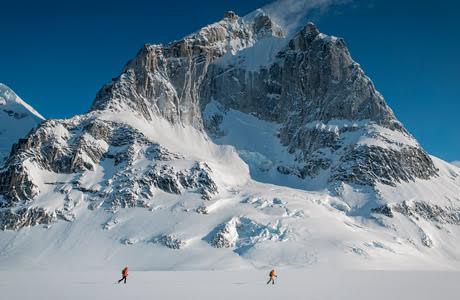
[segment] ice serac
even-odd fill
[[[0,169],[0,223],[1,235],[19,237],[0,240],[0,265],[10,264],[26,252],[45,253],[37,263],[72,263],[65,249],[72,248],[72,253],[93,253],[76,263],[92,266],[101,262],[122,263],[129,257],[137,267],[159,269],[188,268],[228,268],[276,265],[307,265],[330,262],[345,266],[392,268],[409,268],[415,266],[460,266],[458,249],[452,246],[459,242],[460,169],[427,154],[398,120],[359,65],[353,61],[343,39],[322,34],[312,22],[296,33],[288,35],[261,9],[242,18],[228,11],[222,20],[168,45],[145,45],[117,77],[99,91],[88,113],[68,119],[45,121],[16,144]],[[22,227],[30,227],[34,234],[27,236]]]
[[[12,145],[18,141],[21,138],[25,137],[30,130],[35,127],[43,121],[44,117],[42,116],[28,104],[16,95],[13,90],[0,82],[0,163],[11,150]]]

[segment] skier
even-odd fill
[[[128,268],[127,265],[124,269],[123,267],[122,274],[122,278],[117,282],[119,283],[124,280],[124,284],[126,284],[127,279],[128,275]]]
[[[269,274],[269,279],[267,283],[267,285],[271,282],[273,284],[275,284],[274,278],[277,277],[276,273],[274,269],[272,269]]]

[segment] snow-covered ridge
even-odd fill
[[[6,108],[8,109],[10,105],[17,104],[23,107],[24,109],[38,118],[42,120],[46,119],[40,114],[32,107],[27,103],[15,94],[13,90],[12,90],[4,84],[0,83],[0,105],[2,105],[2,108]]]
[[[18,139],[25,137],[27,133],[45,119],[34,109],[28,104],[15,94],[16,93],[4,84],[0,83],[0,163],[4,157],[10,152],[12,145],[18,141]]]
[[[259,41],[273,37],[282,38],[284,35],[282,28],[271,19],[263,10],[260,9],[244,17],[240,17],[231,11],[225,13],[223,19],[215,23],[205,26],[196,32],[186,36],[181,40],[189,41],[213,47],[219,47],[221,52],[234,54],[239,51],[252,46]],[[180,43],[182,41],[177,41],[170,44]]]

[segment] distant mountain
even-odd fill
[[[202,269],[283,266],[327,265],[351,268],[458,268],[460,233],[460,173],[458,168],[429,155],[399,121],[363,70],[352,58],[343,39],[323,34],[311,23],[289,36],[261,9],[242,18],[229,11],[223,19],[177,41],[164,45],[145,45],[125,67],[121,75],[99,90],[89,113],[62,120],[47,120],[16,145],[0,170],[0,260],[0,267],[28,266],[23,257],[34,257],[30,265],[103,267],[109,264],[124,264],[143,269]]]
[[[0,83],[0,162],[11,150],[11,146],[21,138],[25,137],[30,130],[46,119],[42,116],[28,104],[16,95],[10,88],[5,85]]]

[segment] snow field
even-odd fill
[[[377,300],[400,299],[408,300],[441,299],[456,299],[460,291],[460,272],[412,272],[356,271],[339,271],[299,269],[279,269],[275,286],[266,285],[268,271],[205,271],[183,272],[146,272],[134,270],[130,271],[127,284],[116,284],[120,271],[116,270],[111,271],[59,272],[0,272],[0,287],[2,299],[17,300],[41,299],[56,300],[64,299],[68,300],[95,299],[101,300],[136,299],[167,299],[172,300],[181,299],[220,300],[249,299],[253,300],[264,299],[287,299],[329,300],[348,299],[353,300],[368,299]]]

